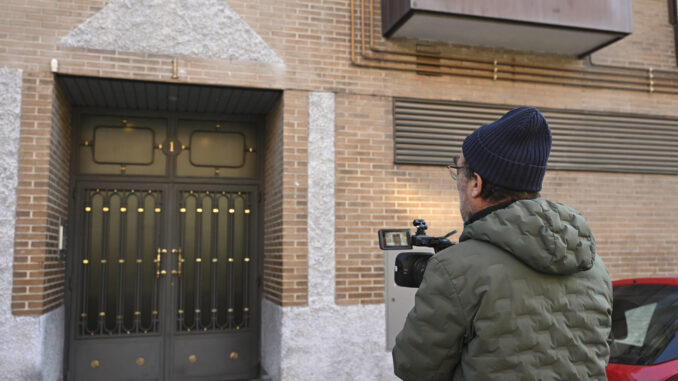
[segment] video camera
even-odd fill
[[[378,231],[379,245],[382,250],[407,250],[411,249],[415,246],[433,248],[436,253],[444,249],[455,244],[446,238],[458,232],[453,231],[442,237],[432,237],[425,234],[428,227],[424,219],[416,219],[412,222],[416,230],[414,235],[407,229],[381,229]],[[405,252],[397,255],[395,262],[395,282],[398,286],[407,287],[417,287],[421,284],[428,260],[434,255],[428,252]]]

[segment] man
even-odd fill
[[[533,107],[520,107],[509,112],[496,121],[480,127],[464,140],[462,154],[450,168],[452,176],[457,182],[461,215],[465,224],[459,243],[435,255],[429,260],[422,284],[416,295],[415,304],[397,338],[393,353],[395,373],[405,381],[443,380],[606,380],[605,369],[609,355],[608,337],[611,324],[612,289],[610,279],[602,261],[596,254],[593,234],[582,216],[570,207],[539,198],[552,140],[550,129],[543,115]]]

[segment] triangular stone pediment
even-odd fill
[[[80,25],[61,40],[61,44],[69,46],[167,55],[200,57],[279,64],[284,63],[266,43],[224,0],[112,0],[97,13]]]

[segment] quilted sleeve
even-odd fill
[[[415,296],[415,305],[408,315],[402,331],[398,334],[393,352],[394,368],[395,374],[405,381],[450,380],[460,359],[463,342],[468,325],[468,321],[464,313],[457,293],[446,270],[434,256],[430,259],[421,285]]]

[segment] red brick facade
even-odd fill
[[[461,228],[456,193],[444,167],[394,165],[392,97],[401,97],[513,105],[528,104],[540,107],[678,117],[678,95],[529,83],[516,80],[496,80],[454,75],[423,75],[413,72],[354,66],[351,62],[351,40],[360,45],[360,7],[354,10],[353,18],[356,35],[351,36],[351,0],[314,1],[262,1],[228,0],[229,6],[282,58],[284,66],[194,57],[178,57],[178,79],[172,79],[172,56],[62,46],[58,41],[105,6],[107,0],[10,0],[0,3],[0,67],[23,69],[21,136],[12,311],[16,314],[41,314],[63,303],[64,265],[56,253],[56,232],[59,216],[67,216],[70,157],[70,108],[50,71],[50,59],[58,59],[60,74],[168,82],[279,89],[285,92],[267,119],[266,139],[264,235],[264,291],[266,298],[284,306],[307,304],[307,152],[308,94],[312,91],[336,92],[336,300],[338,304],[383,303],[384,267],[382,254],[377,248],[376,231],[383,227],[409,227],[413,218],[426,218],[434,235]],[[614,278],[676,274],[678,270],[678,203],[674,197],[678,176],[548,171],[542,194],[549,199],[565,202],[580,210],[592,224],[600,252]],[[634,34],[592,55],[592,63],[676,72],[673,30],[668,21],[666,0],[635,0],[634,5]],[[442,53],[493,59],[503,62],[535,63],[563,69],[590,68],[584,61],[566,57],[427,43]],[[375,46],[414,53],[416,43],[383,40],[377,32]],[[376,2],[374,31],[379,31],[379,11]]]
[[[279,104],[268,117],[266,139],[264,243],[265,241],[264,260],[264,292],[267,298],[282,305],[304,305],[307,299],[307,225],[306,221],[307,189],[307,132],[308,114],[307,105],[308,93],[301,91],[286,91]]]
[[[58,258],[57,241],[59,218],[68,214],[69,175],[70,167],[70,110],[62,89],[55,85],[51,73],[24,73],[22,103],[21,140],[19,162],[19,182],[17,190],[17,216],[15,240],[14,277],[12,307],[15,314],[39,314],[52,310],[63,303],[64,263]]]

